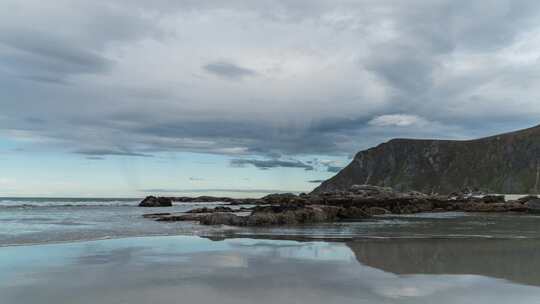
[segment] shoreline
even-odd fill
[[[350,220],[363,220],[381,214],[395,215],[453,211],[458,212],[477,212],[500,213],[514,212],[519,213],[540,213],[540,199],[535,195],[530,195],[507,201],[505,195],[478,195],[459,193],[454,193],[446,196],[442,195],[431,195],[414,191],[404,193],[395,191],[391,188],[368,185],[353,185],[348,191],[344,191],[304,194],[272,194],[259,199],[247,199],[237,200],[230,198],[218,198],[231,206],[253,205],[253,207],[236,210],[230,207],[202,208],[182,213],[153,213],[142,215],[146,218],[164,222],[187,221],[195,221],[205,225],[254,226],[279,226],[314,223],[335,222]],[[171,207],[175,201],[188,201],[198,199],[184,197],[178,198],[149,196],[140,203],[139,207]],[[203,200],[218,199],[210,197],[202,197]],[[246,214],[239,214],[242,210]]]

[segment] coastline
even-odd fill
[[[161,212],[144,214],[145,218],[163,222],[194,221],[204,225],[255,226],[280,226],[327,222],[336,222],[350,220],[362,220],[385,214],[392,215],[429,213],[433,212],[473,212],[504,213],[508,212],[521,213],[540,213],[540,199],[535,195],[530,195],[507,201],[505,195],[472,194],[457,192],[447,195],[427,194],[415,191],[405,192],[396,192],[392,188],[367,185],[353,185],[346,191],[339,191],[296,195],[291,193],[283,194],[273,194],[257,199],[211,198],[213,197],[188,198],[162,197],[148,196],[138,205],[142,207],[171,207],[177,201],[201,200],[206,201],[218,199],[227,203],[230,207],[202,208],[182,213]],[[253,205],[247,208],[236,206]]]

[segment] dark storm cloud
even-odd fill
[[[232,79],[239,79],[250,76],[255,76],[256,72],[250,69],[245,68],[228,62],[221,61],[219,62],[213,62],[208,64],[203,67],[208,72],[216,75],[223,78]]]
[[[90,74],[101,74],[109,72],[114,65],[114,61],[103,54],[104,48],[111,43],[118,42],[135,41],[150,34],[158,38],[162,35],[156,28],[154,20],[150,18],[111,3],[107,5],[96,2],[75,1],[69,2],[60,1],[49,4],[46,8],[42,8],[39,2],[35,3],[30,2],[13,4],[11,0],[6,2],[4,12],[0,16],[3,20],[0,24],[0,68],[15,76],[32,81],[57,84],[69,84],[66,78],[73,75]]]
[[[124,156],[145,157],[153,157],[152,155],[127,151],[120,150],[98,149],[81,149],[73,152],[77,154],[86,155],[88,159],[88,157],[113,156]]]
[[[86,157],[101,157],[109,155],[148,156],[163,152],[186,151],[236,155],[236,164],[261,168],[285,167],[337,171],[338,165],[311,164],[283,159],[299,154],[330,154],[349,155],[394,137],[470,138],[528,126],[540,121],[538,50],[540,46],[540,1],[466,1],[444,0],[422,1],[375,0],[253,1],[135,1],[113,0],[107,2],[57,1],[46,5],[39,1],[7,1],[0,3],[0,136],[66,151],[73,151]],[[26,117],[33,117],[47,123],[39,124]]]
[[[4,30],[0,31],[0,43],[12,48],[19,52],[14,52],[10,59],[3,58],[2,62],[6,62],[13,65],[38,65],[41,67],[63,72],[84,73],[94,73],[106,71],[110,65],[110,61],[99,55],[88,51],[81,47],[75,46],[65,41],[56,38],[45,32],[21,30]]]
[[[242,167],[247,165],[251,165],[260,169],[265,170],[272,168],[279,168],[277,167],[286,168],[301,168],[307,171],[315,170],[313,166],[305,163],[298,160],[278,160],[274,159],[270,160],[243,159],[231,159],[231,165],[235,167]]]

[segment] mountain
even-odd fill
[[[323,183],[312,192],[317,193],[338,190],[345,190],[354,184],[367,184],[391,187],[400,191],[414,190],[429,193],[445,194],[467,188],[493,193],[521,194],[528,193],[536,193],[539,187],[540,163],[540,125],[528,129],[479,139],[462,141],[446,140],[393,139],[376,147],[357,153],[351,163],[336,175]]]

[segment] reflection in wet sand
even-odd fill
[[[355,254],[360,263],[396,274],[455,274],[464,275],[468,274],[485,276],[504,279],[519,283],[540,286],[540,240],[536,239],[480,239],[396,239],[361,241],[347,242],[348,246]]]
[[[117,303],[144,304],[175,303],[233,304],[307,303],[311,304],[336,303],[398,303],[453,304],[457,303],[498,304],[538,303],[540,299],[540,288],[487,277],[488,273],[481,275],[449,275],[452,264],[438,266],[441,274],[424,275],[421,268],[403,268],[403,272],[392,269],[404,252],[400,247],[384,247],[392,242],[362,242],[340,243],[242,239],[215,241],[194,237],[152,237],[38,246],[0,247],[0,298],[6,303],[52,303],[56,304]],[[404,256],[404,262],[413,262],[405,256],[417,254],[425,259],[435,252],[421,243],[413,242],[408,245],[404,241],[401,245],[409,250]],[[439,264],[452,263],[457,259],[431,257],[433,267]],[[494,245],[493,250],[483,251],[485,259],[500,248]],[[382,270],[386,266],[382,260],[388,259],[388,269]],[[514,245],[501,243],[501,249]],[[415,275],[398,275],[394,273],[410,273]]]

